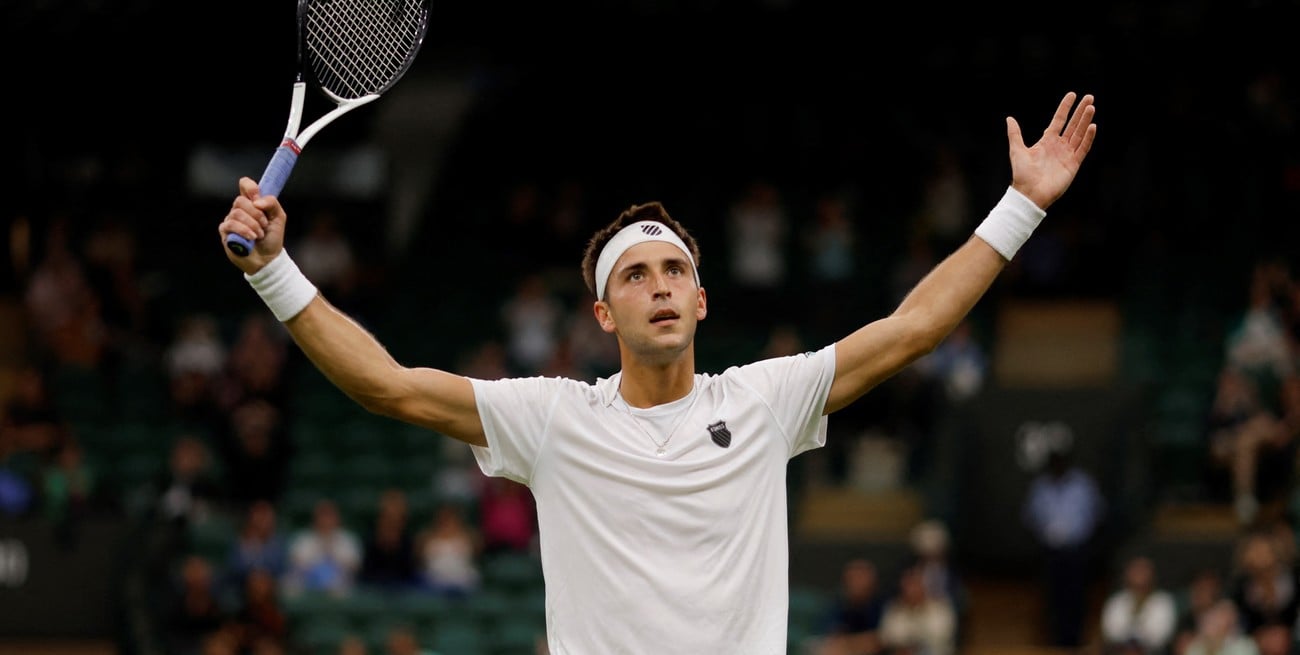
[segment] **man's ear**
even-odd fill
[[[616,326],[607,302],[601,301],[596,301],[593,305],[593,313],[599,325],[605,333],[615,333]]]
[[[704,288],[700,287],[698,290],[698,295],[696,315],[697,322],[703,320],[707,314],[707,296]]]

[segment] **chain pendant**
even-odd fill
[[[664,447],[660,446],[656,451],[656,455],[660,457],[662,457],[666,455],[666,451]]]

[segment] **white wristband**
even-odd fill
[[[245,274],[245,278],[262,299],[279,321],[284,322],[292,318],[302,311],[317,296],[317,289],[302,273],[296,264],[289,256],[286,250],[282,250],[274,259],[252,275]]]
[[[1013,258],[1045,216],[1046,212],[1025,196],[1009,186],[1003,197],[976,229],[974,233],[992,247],[1009,261]]]

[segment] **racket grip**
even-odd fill
[[[291,139],[286,139],[282,145],[277,149],[273,157],[268,164],[259,182],[259,195],[278,195],[286,183],[293,169],[300,152],[299,146]],[[227,248],[235,255],[241,257],[247,256],[254,249],[254,243],[242,236],[231,232],[226,239]]]

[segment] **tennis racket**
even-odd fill
[[[394,85],[410,68],[422,44],[428,28],[430,0],[299,0],[297,11],[297,74],[293,86],[288,122],[282,141],[269,162],[259,182],[261,195],[278,195],[286,183],[304,147],[323,128],[344,114],[377,99]],[[309,74],[311,82],[336,106],[300,132]],[[245,256],[253,249],[254,243],[236,233],[227,235],[226,246],[237,256]]]

